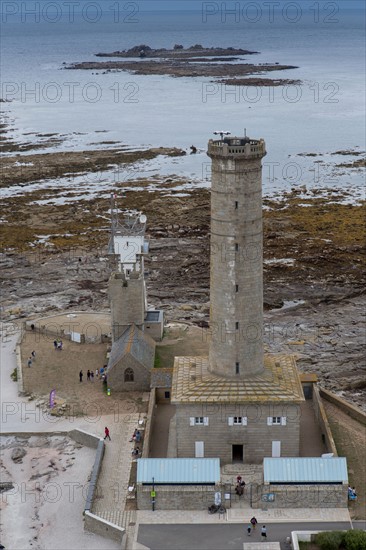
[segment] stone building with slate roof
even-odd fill
[[[163,311],[148,308],[145,278],[144,260],[149,250],[149,242],[145,235],[147,218],[144,214],[125,211],[120,215],[115,202],[115,197],[112,197],[111,204],[112,227],[109,245],[109,257],[112,270],[108,287],[111,310],[111,321],[112,347],[108,364],[108,387],[115,391],[150,391],[151,371],[154,365],[155,351],[155,341],[160,341],[163,335],[164,319]]]
[[[151,371],[154,367],[155,349],[155,341],[148,335],[134,325],[126,329],[122,336],[115,342],[113,343],[108,363],[108,386],[114,391],[150,391],[150,385]]]
[[[219,457],[222,463],[261,463],[264,457],[299,457],[300,441],[300,406],[304,399],[301,384],[294,357],[289,355],[265,356],[263,348],[263,249],[261,161],[266,153],[264,141],[246,138],[224,137],[219,140],[209,140],[208,153],[212,160],[210,296],[210,338],[209,357],[176,357],[173,371],[171,403],[176,405],[176,441],[177,457]]]

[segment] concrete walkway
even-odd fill
[[[277,522],[281,523],[288,522],[308,522],[312,523],[317,521],[334,522],[350,522],[350,517],[347,509],[339,509],[333,508],[325,509],[319,509],[315,508],[311,509],[277,509],[265,511],[249,508],[249,519],[246,511],[238,509],[228,509],[225,515],[221,516],[218,514],[210,514],[206,511],[183,511],[179,510],[169,511],[137,511],[137,522],[143,524],[159,523],[164,524],[207,524],[230,523],[242,523],[249,520],[254,514],[259,523],[272,523]]]
[[[322,440],[322,432],[319,423],[316,418],[312,400],[307,400],[301,404],[300,436],[300,457],[313,457],[320,456],[327,451],[326,447]]]
[[[170,431],[170,424],[176,409],[175,405],[167,404],[159,404],[154,411],[152,434],[150,440],[150,447],[149,458],[164,458],[168,456],[168,442]]]
[[[98,481],[96,498],[92,510],[93,513],[117,525],[127,528],[133,514],[129,513],[124,513],[128,489],[132,458],[131,452],[135,444],[128,442],[137,426],[140,418],[138,414],[132,414],[130,415],[120,415],[118,422],[110,425],[110,429],[111,441],[106,440],[106,447],[101,470]]]

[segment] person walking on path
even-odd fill
[[[104,440],[108,438],[111,441],[110,433],[108,427],[105,427],[105,435]]]
[[[57,340],[54,340],[53,344],[54,342],[54,349],[57,350],[58,344]]]
[[[33,350],[31,353],[32,360],[35,360],[36,354],[37,353]]]
[[[87,375],[87,381],[90,381],[90,371],[88,368]]]
[[[94,382],[94,372],[92,369],[90,372],[90,378],[91,382]]]
[[[79,374],[79,378],[80,384],[83,380],[83,372],[84,371],[80,370]]]
[[[251,532],[252,526],[250,522],[247,527],[247,535],[250,536],[251,534]]]
[[[263,525],[261,529],[261,539],[262,541],[266,541],[267,537],[267,530],[265,525]]]
[[[253,516],[250,521],[250,522],[252,526],[252,528],[254,531],[258,522],[256,518],[254,517],[256,516]]]
[[[32,365],[32,360],[30,356],[27,363],[28,368],[29,366],[29,369]]]

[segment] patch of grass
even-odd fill
[[[19,381],[18,380],[18,377],[17,368],[14,368],[14,369],[10,376],[11,376],[11,379],[15,382]]]
[[[158,351],[158,350],[155,351],[154,368],[162,368],[162,364],[161,357]]]

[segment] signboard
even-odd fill
[[[262,494],[261,500],[264,502],[274,502],[275,500],[275,494],[273,493]]]
[[[156,496],[156,491],[151,491],[150,494],[151,498],[155,498]]]
[[[49,398],[49,406],[51,409],[53,408],[55,403],[54,403],[56,391],[54,388],[53,390],[51,390]]]
[[[78,343],[81,343],[81,334],[76,332],[71,331],[71,341]]]

